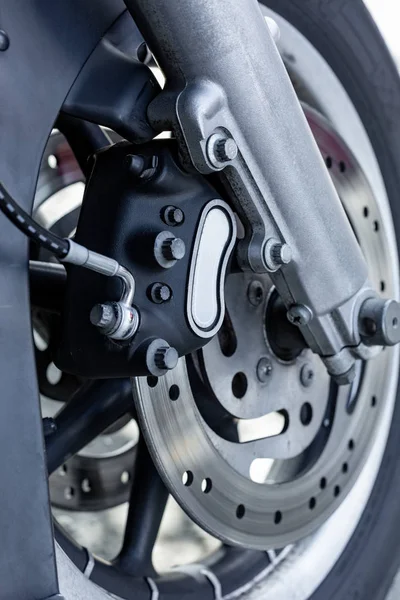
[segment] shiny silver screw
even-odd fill
[[[256,371],[258,380],[262,383],[266,383],[270,378],[272,374],[273,368],[271,361],[266,357],[262,357],[258,362]]]
[[[183,223],[184,219],[184,214],[182,210],[174,206],[168,206],[163,209],[162,217],[165,223],[170,226],[177,226]]]
[[[289,245],[285,243],[279,243],[272,246],[271,251],[271,257],[274,263],[280,265],[284,265],[290,263],[292,259],[292,251]]]
[[[97,304],[92,308],[90,315],[90,320],[93,325],[102,330],[110,330],[114,328],[117,322],[117,317],[114,310],[112,306],[108,304]]]
[[[170,237],[163,241],[161,250],[164,258],[169,261],[176,260],[181,260],[185,255],[185,244],[183,240],[179,238],[174,237]]]
[[[301,384],[305,387],[310,387],[314,381],[315,377],[315,375],[314,371],[311,366],[312,365],[306,364],[301,368],[300,374],[300,378]]]
[[[238,146],[233,138],[226,137],[220,134],[212,134],[208,140],[207,145],[207,157],[212,165],[217,168],[222,168],[223,163],[229,162],[235,159],[238,153]]]
[[[175,368],[178,362],[179,357],[176,349],[172,347],[164,346],[166,347],[159,347],[156,351],[154,357],[154,361],[157,368],[161,370],[171,370]]]
[[[220,162],[228,162],[233,160],[237,157],[238,149],[236,142],[231,138],[227,138],[225,139],[220,139],[215,145],[215,152],[216,156]]]
[[[313,315],[311,310],[307,306],[303,305],[294,305],[287,311],[287,318],[293,325],[300,326],[298,327],[307,325],[310,321]]]
[[[271,238],[266,243],[263,251],[264,257],[264,261],[267,268],[270,272],[275,272],[283,265],[289,264],[292,259],[292,251],[289,245],[281,242],[277,239]]]
[[[150,296],[152,301],[157,304],[161,304],[170,300],[172,296],[172,292],[168,285],[160,283],[154,283],[150,289]]]

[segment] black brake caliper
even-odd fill
[[[85,194],[76,234],[75,241],[98,253],[114,258],[134,275],[136,283],[134,307],[138,312],[140,324],[134,336],[126,341],[113,340],[102,311],[121,297],[121,282],[75,266],[67,266],[68,279],[57,365],[64,371],[91,378],[103,378],[150,374],[161,375],[176,364],[177,356],[183,356],[202,346],[218,331],[224,316],[223,287],[226,269],[236,238],[236,224],[232,211],[215,190],[203,177],[187,174],[180,168],[175,143],[171,140],[161,140],[139,147],[123,141],[97,154]],[[93,310],[96,305],[98,314],[94,321]]]

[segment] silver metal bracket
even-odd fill
[[[270,23],[266,24],[256,0],[209,0],[203,4],[199,21],[197,0],[185,0],[179,19],[173,3],[162,0],[124,0],[140,26],[167,79],[165,89],[149,108],[148,115],[154,126],[173,128],[179,142],[184,165],[203,174],[219,173],[246,233],[238,244],[237,259],[240,268],[258,273],[268,272],[291,316],[296,310],[309,315],[307,322],[295,320],[311,349],[322,357],[331,375],[341,383],[349,383],[354,370],[355,356],[364,355],[365,345],[361,344],[358,315],[363,301],[377,296],[369,283],[366,263],[315,141],[275,43],[279,32]],[[193,31],[196,31],[196,52],[193,52]]]

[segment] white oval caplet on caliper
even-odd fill
[[[213,337],[221,327],[225,312],[224,287],[227,264],[236,240],[236,222],[234,214],[227,204],[219,200],[215,200],[206,205],[201,216],[196,236],[191,263],[188,289],[187,306],[187,312],[188,320],[193,331],[202,338]]]

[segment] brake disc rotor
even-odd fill
[[[391,366],[391,350],[387,350],[369,363],[359,365],[357,382],[351,386],[338,388],[330,382],[318,358],[305,349],[286,360],[276,355],[269,339],[268,305],[273,290],[268,276],[254,278],[244,274],[232,274],[227,279],[226,298],[229,322],[219,338],[214,338],[199,356],[187,360],[181,359],[177,367],[161,379],[136,379],[135,397],[141,428],[156,464],[170,492],[192,519],[211,534],[230,544],[260,549],[282,547],[305,536],[323,523],[339,504],[353,485],[367,457],[384,398],[379,396]],[[305,108],[306,115],[369,266],[370,280],[380,292],[393,293],[384,228],[380,220],[379,209],[367,181],[351,153],[326,120],[310,109]],[[224,433],[204,411],[204,403],[214,405],[218,415],[228,416],[239,429],[238,439]],[[261,301],[249,302],[249,289],[262,285]]]

